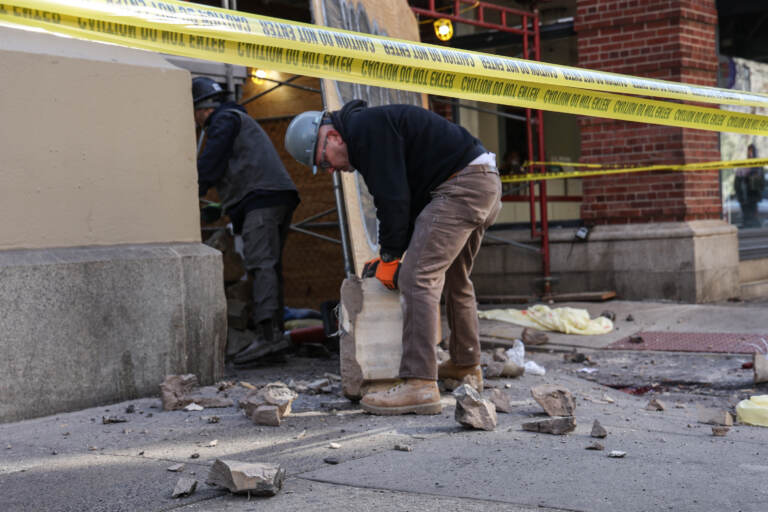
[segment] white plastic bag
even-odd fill
[[[529,360],[530,361],[525,362],[524,367],[525,369],[525,373],[533,375],[538,375],[543,376],[546,372],[545,368],[544,368],[533,361]]]
[[[513,347],[507,350],[506,353],[508,359],[520,367],[524,367],[525,349],[524,345],[521,340],[515,339],[513,345]]]

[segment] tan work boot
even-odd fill
[[[479,365],[463,366],[456,365],[449,360],[442,363],[438,366],[438,380],[451,379],[468,384],[475,388],[478,392],[482,392],[483,388],[483,377],[482,370]]]
[[[442,408],[440,400],[440,395],[436,381],[419,379],[407,379],[385,390],[366,394],[361,401],[361,407],[367,412],[378,415],[398,415],[411,413],[424,415],[441,413]]]

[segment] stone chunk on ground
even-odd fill
[[[227,488],[231,493],[242,494],[247,493],[258,496],[274,496],[282,487],[285,477],[285,471],[280,465],[265,463],[248,463],[230,460],[217,459],[211,467],[207,480],[207,484]]]
[[[282,418],[279,408],[277,406],[264,404],[255,408],[249,417],[255,424],[269,426],[280,426]]]
[[[604,427],[600,424],[598,420],[594,420],[591,432],[591,437],[596,438],[605,438],[608,434]]]
[[[548,343],[548,336],[546,333],[529,328],[524,328],[521,334],[521,338],[524,344],[529,345],[542,345]]]
[[[256,422],[256,418],[263,419],[270,418],[273,413],[272,409],[264,409],[263,406],[275,406],[280,419],[290,414],[292,402],[299,396],[287,386],[280,382],[274,382],[268,384],[261,388],[250,391],[240,403],[240,407],[244,409],[247,416]],[[255,416],[255,411],[260,408],[262,408],[259,414]],[[260,423],[270,425],[274,423]]]
[[[576,426],[575,421],[573,416],[566,416],[564,417],[560,417],[547,419],[524,423],[522,424],[522,428],[528,431],[558,435],[563,435],[573,431]]]
[[[497,423],[497,418],[495,406],[489,400],[483,399],[477,391],[470,385],[464,384],[455,389],[453,394],[456,398],[455,418],[457,422],[466,427],[490,431],[495,430]]]
[[[184,497],[192,495],[195,491],[197,486],[197,480],[185,477],[181,477],[176,484],[171,497],[176,498]]]
[[[721,409],[711,408],[702,408],[704,407],[698,409],[698,422],[705,424],[725,426],[733,426],[733,417],[729,412]]]
[[[186,396],[198,387],[198,380],[196,375],[192,374],[186,374],[184,375],[168,375],[161,385],[161,394],[163,410],[169,411],[182,409],[187,405],[194,401]]]
[[[194,403],[206,408],[228,407],[233,405],[234,401],[224,393],[221,393],[217,387],[213,386],[198,388],[198,378],[193,374],[187,374],[183,375],[168,375],[161,385],[161,394],[163,409],[167,411],[183,409],[190,404]]]
[[[572,416],[575,409],[575,401],[570,391],[565,388],[559,386],[546,384],[535,387],[531,389],[531,395],[541,406],[548,415],[552,417],[565,416]]]
[[[509,393],[499,389],[491,389],[486,396],[494,405],[497,412],[507,413],[511,413],[514,407]]]
[[[646,410],[653,411],[664,411],[666,408],[666,404],[659,400],[655,398],[654,398],[649,401],[649,402],[646,407]]]

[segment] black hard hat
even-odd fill
[[[214,108],[220,105],[226,92],[219,83],[208,77],[202,76],[195,77],[192,81],[192,89],[193,101],[195,109],[208,108]]]

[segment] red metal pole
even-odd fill
[[[551,296],[551,291],[550,252],[548,236],[547,190],[547,185],[545,180],[539,181],[540,203],[541,233],[541,246],[544,277],[544,297]],[[543,124],[543,111],[537,110],[537,124],[539,161],[545,161],[544,137]],[[540,48],[540,32],[538,10],[534,10],[534,27],[535,61],[541,61]],[[545,169],[542,165],[539,170],[544,173]]]
[[[538,235],[538,231],[536,227],[536,191],[534,182],[529,182],[529,205],[531,228],[531,237],[535,239]],[[535,158],[533,151],[533,141],[532,122],[531,109],[526,109],[526,130],[528,150],[528,159],[532,162]],[[529,50],[528,47],[528,17],[527,15],[522,18],[523,32],[523,58],[528,59]]]

